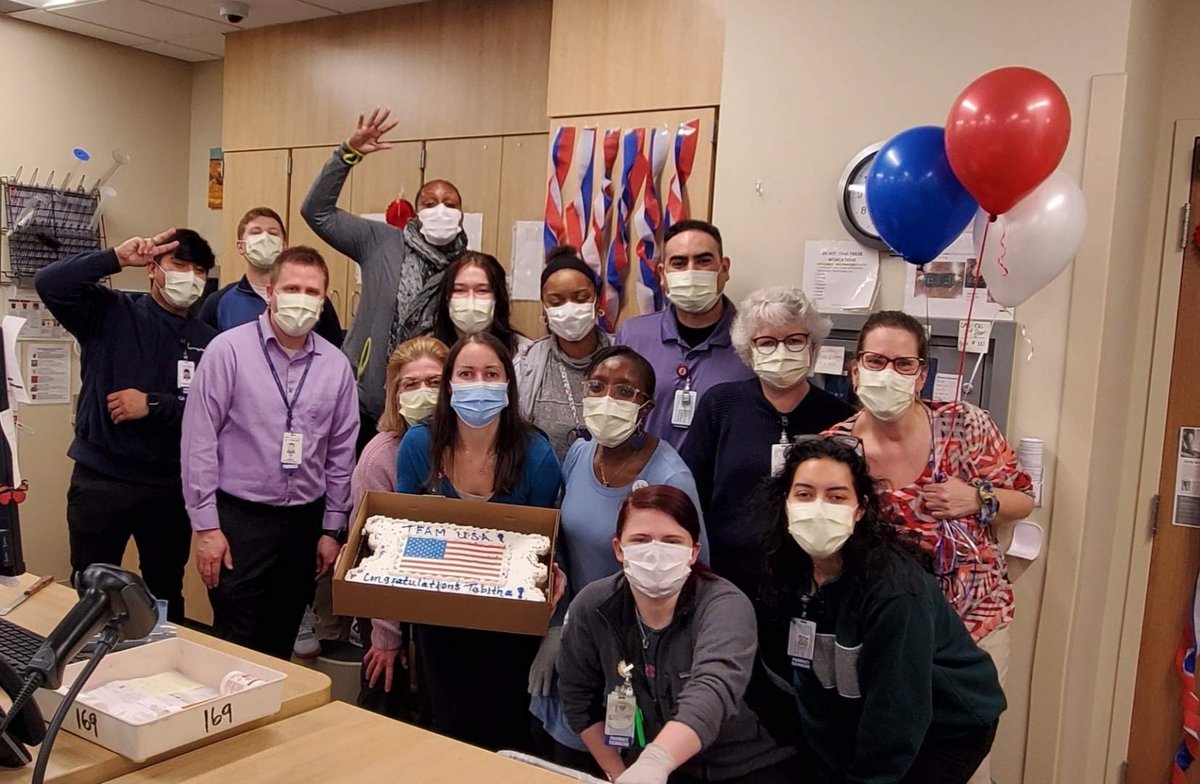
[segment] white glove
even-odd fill
[[[528,675],[528,694],[536,696],[549,697],[551,694],[557,660],[561,644],[562,626],[550,628],[541,643]]]
[[[666,784],[669,776],[676,767],[676,763],[666,751],[652,742],[642,752],[636,761],[619,776],[615,780],[614,784]]]

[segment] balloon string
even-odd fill
[[[978,266],[985,253],[988,234],[991,221],[989,220],[984,226],[974,277],[969,298],[962,343],[959,354],[959,361],[956,376],[956,388],[955,403],[947,436],[947,449],[943,450],[941,456],[934,461],[938,473],[944,473],[944,462],[948,452],[949,442],[953,440],[961,400],[963,376],[972,321],[973,307],[978,289],[979,270]]]
[[[1006,226],[1002,228],[1000,240],[1001,252],[997,261],[998,265],[1006,278],[1009,274],[1009,270],[1005,264],[1007,250],[1006,245]],[[981,265],[982,258],[978,261]],[[985,227],[985,237],[986,235],[986,225]],[[982,249],[980,254],[982,257]]]

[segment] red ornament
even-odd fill
[[[412,204],[404,198],[398,198],[388,205],[386,212],[386,221],[388,224],[398,228],[403,228],[411,218],[415,216],[415,210]]]

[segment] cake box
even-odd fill
[[[554,509],[452,499],[439,496],[368,492],[350,524],[349,538],[340,555],[333,576],[334,611],[337,615],[385,619],[453,627],[544,636],[548,628],[552,610],[550,602],[426,590],[346,580],[346,575],[369,551],[364,526],[373,515],[431,523],[445,523],[529,534],[541,534],[551,539],[546,565],[553,562],[557,541],[559,513]],[[552,586],[546,585],[546,597],[552,596]]]

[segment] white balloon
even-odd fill
[[[1069,176],[1057,170],[1032,192],[987,227],[987,242],[982,257],[979,252],[989,215],[980,209],[974,222],[974,241],[976,253],[991,298],[1005,307],[1016,307],[1051,282],[1069,266],[1081,244],[1086,224],[1086,209],[1083,193]]]

